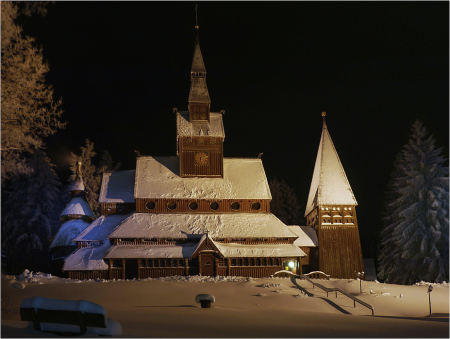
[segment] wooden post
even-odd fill
[[[109,276],[109,280],[112,280],[112,260],[114,259],[110,259],[108,260]]]
[[[126,268],[125,263],[125,259],[122,259],[122,279],[125,280],[125,268],[126,270],[125,266]]]
[[[230,276],[231,276],[231,258],[227,258],[227,275]]]
[[[200,253],[198,257],[199,267],[199,275],[202,276],[202,270],[201,259],[201,255]]]
[[[190,259],[186,258],[185,259],[185,275],[187,276],[189,275],[189,271],[188,260]]]

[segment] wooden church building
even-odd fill
[[[170,157],[138,156],[135,170],[104,172],[99,199],[102,214],[73,239],[77,249],[65,259],[63,270],[69,278],[86,279],[94,278],[113,279],[126,279],[186,275],[267,277],[278,271],[284,269],[299,273],[320,269],[334,277],[355,278],[358,271],[362,271],[362,258],[355,212],[356,202],[324,122],[322,135],[306,211],[308,226],[287,226],[270,212],[271,195],[261,158],[226,158],[222,152],[225,136],[222,113],[210,111],[210,98],[206,82],[206,72],[197,34],[191,71],[191,82],[188,111],[176,112],[177,144],[177,155]],[[337,172],[338,180],[333,177]]]

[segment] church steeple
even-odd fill
[[[322,132],[305,213],[308,225],[313,227],[316,231],[319,244],[318,251],[314,256],[313,264],[315,269],[329,274],[334,278],[357,278],[357,272],[363,272],[364,268],[355,208],[357,203],[344,170],[329,133],[325,120],[326,113],[322,112],[323,121]]]
[[[206,70],[199,44],[198,31],[199,27],[196,19],[196,38],[193,58],[191,70],[191,86],[189,96],[189,104],[188,109],[191,122],[210,122],[210,103],[211,103],[208,90],[206,83]],[[196,15],[197,13],[197,7],[196,9]]]
[[[319,205],[347,205],[356,206],[357,203],[346,175],[328,130],[325,119],[326,112],[322,112],[323,120],[322,134],[316,159],[316,161],[305,213],[306,216]]]

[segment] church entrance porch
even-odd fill
[[[201,270],[200,271],[200,275],[205,276],[214,276],[216,275],[215,262],[215,258],[213,254],[201,254],[200,259],[200,266]]]

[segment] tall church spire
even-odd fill
[[[305,217],[316,207],[320,205],[352,205],[356,207],[357,203],[346,175],[328,130],[325,119],[326,112],[322,112],[323,120],[322,134],[316,159],[316,161],[305,213]]]
[[[206,83],[206,70],[199,44],[198,32],[199,28],[197,20],[197,5],[196,8],[196,38],[193,58],[191,70],[191,85],[189,97],[189,114],[191,122],[199,121],[200,122],[210,122],[210,103],[211,103]]]

